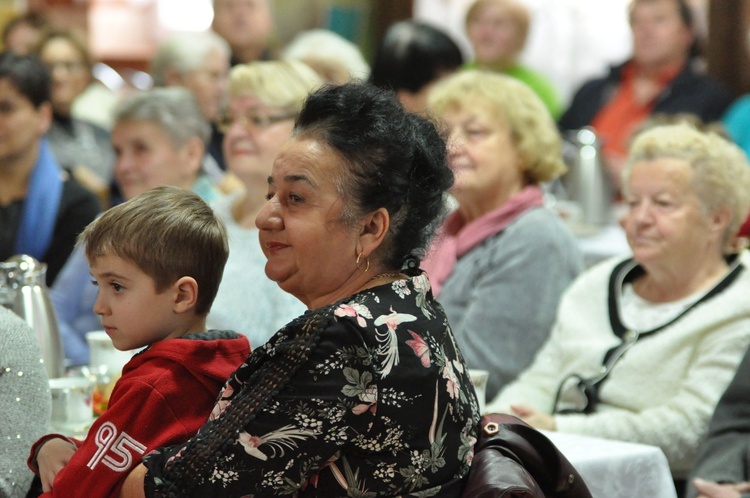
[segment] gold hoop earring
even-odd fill
[[[366,265],[364,271],[360,266],[361,262],[361,258],[363,255],[363,251],[357,255],[357,258],[355,264],[357,269],[364,272],[365,273],[369,271],[370,265],[369,257],[365,255],[365,261]]]

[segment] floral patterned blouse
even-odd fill
[[[433,298],[427,276],[423,275],[368,289],[328,307],[310,311],[281,329],[261,348],[256,350],[227,382],[206,425],[187,443],[155,451],[142,460],[148,469],[145,486],[146,496],[215,496],[240,497],[292,496],[307,497],[459,497],[472,460],[479,414],[476,397],[467,370],[441,307]]]

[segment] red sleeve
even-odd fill
[[[176,371],[174,376],[169,376],[169,386],[144,381],[142,377],[132,380],[120,379],[114,391],[107,411],[95,421],[86,438],[66,467],[59,472],[53,484],[52,492],[41,495],[45,497],[65,497],[74,496],[84,488],[88,496],[104,497],[117,495],[124,479],[132,468],[139,463],[143,455],[156,447],[175,444],[188,440],[205,421],[214,403],[219,386],[214,393],[209,393],[207,389],[196,386],[196,381]],[[182,409],[187,405],[191,406],[190,411]]]
[[[739,231],[738,236],[743,237],[750,237],[750,216],[748,216],[744,223],[741,227]]]
[[[37,440],[32,446],[27,461],[27,465],[32,472],[38,475],[39,471],[37,461],[36,461],[39,450],[44,444],[52,439],[65,439],[80,448],[82,441],[62,435],[63,434],[52,433],[44,436]]]

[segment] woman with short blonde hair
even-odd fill
[[[469,366],[490,371],[487,392],[491,398],[531,362],[535,353],[548,337],[560,295],[582,269],[582,256],[571,233],[555,213],[544,207],[541,183],[555,179],[564,172],[560,138],[553,120],[536,94],[524,84],[508,76],[475,70],[454,74],[436,85],[428,99],[429,110],[442,119],[449,135],[449,163],[457,178],[452,193],[459,207],[446,221],[425,265]]]
[[[255,219],[266,198],[268,177],[275,157],[281,147],[291,136],[295,120],[308,94],[322,84],[320,77],[307,65],[298,61],[276,61],[253,62],[234,66],[229,75],[229,96],[226,112],[219,121],[224,137],[223,147],[228,171],[238,179],[242,187],[237,193],[229,195],[212,203],[212,207],[225,224],[229,233],[230,253],[215,304],[207,318],[207,323],[210,328],[239,330],[247,335],[253,348],[258,348],[282,326],[304,311],[304,307],[296,298],[282,290],[264,274],[265,258],[259,244]]]
[[[239,96],[245,94],[251,94],[267,105],[285,109],[290,112],[299,113],[304,100],[311,91],[323,83],[321,78],[311,67],[300,61],[286,60],[284,61],[263,61],[235,66],[230,72],[229,87],[230,96]]]
[[[483,109],[488,114],[495,116],[506,125],[515,142],[523,161],[525,174],[530,183],[541,183],[552,180],[563,174],[567,170],[562,158],[562,147],[560,137],[550,118],[540,106],[541,100],[522,83],[507,77],[494,77],[490,74],[477,71],[466,71],[457,75],[449,81],[433,90],[429,100],[430,111],[439,116],[450,108],[470,108]]]

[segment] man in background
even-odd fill
[[[561,130],[577,129],[586,126],[593,126],[602,141],[605,162],[614,181],[618,183],[624,159],[632,133],[652,114],[693,114],[706,123],[718,120],[733,99],[733,95],[709,76],[701,73],[694,65],[695,33],[693,13],[685,0],[634,0],[629,7],[629,19],[633,40],[632,58],[621,65],[612,68],[607,76],[587,82],[576,93],[570,106],[559,120]]]

